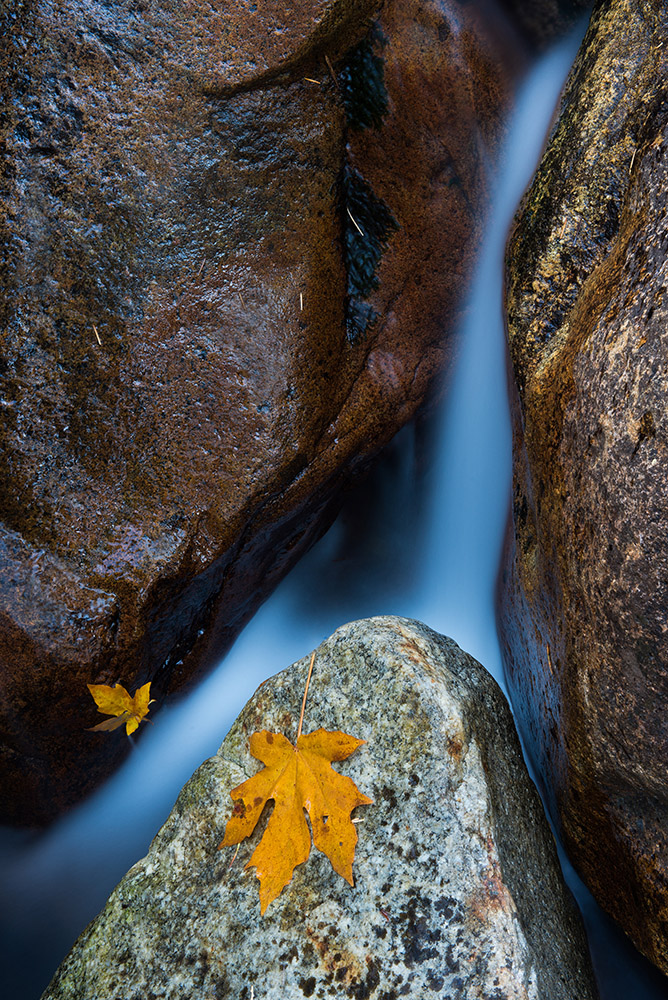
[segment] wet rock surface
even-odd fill
[[[513,525],[503,574],[500,615],[506,671],[519,726],[536,765],[570,857],[601,905],[615,917],[641,951],[668,973],[668,698],[667,395],[668,186],[667,182],[668,116],[666,105],[668,11],[663,3],[622,1],[598,7],[565,92],[562,113],[520,215],[509,246],[508,327],[515,382]]]
[[[353,623],[338,630],[317,649],[303,730],[342,729],[368,742],[340,767],[375,803],[357,809],[358,835],[353,888],[334,872],[325,856],[314,851],[261,919],[256,877],[243,869],[261,832],[241,844],[237,858],[233,848],[216,851],[231,810],[230,790],[260,767],[248,752],[249,735],[262,728],[295,738],[309,656],[261,685],[233,726],[216,756],[205,762],[184,787],[169,818],[152,843],[148,855],[128,872],[99,916],[81,936],[44,995],[44,1000],[98,998],[279,997],[421,998],[432,995],[460,998],[543,998],[547,1000],[583,1000],[596,996],[579,919],[559,871],[554,847],[535,788],[528,778],[509,710],[493,679],[452,641],[411,620],[386,617]]]
[[[369,34],[379,4],[303,1],[286,22],[279,3],[235,4],[234,15],[196,4],[14,3],[0,10],[0,75],[5,111],[0,230],[0,388],[2,459],[0,478],[0,766],[3,821],[44,823],[95,786],[125,756],[126,741],[85,732],[97,719],[85,684],[122,682],[130,692],[151,679],[156,706],[216,660],[262,600],[332,519],[341,492],[431,395],[447,364],[487,206],[485,166],[494,160],[517,58],[499,20],[488,25],[469,4],[389,1]]]

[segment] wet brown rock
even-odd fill
[[[385,4],[373,46],[385,63],[386,107],[346,148],[366,78],[350,83],[350,52],[365,36],[378,3],[302,2],[284,25],[278,3],[235,4],[235,16],[196,4],[14,3],[2,6],[0,72],[5,106],[1,226],[0,391],[2,422],[0,629],[0,761],[4,820],[42,823],[84,794],[120,762],[126,741],[84,731],[97,720],[85,683],[120,681],[131,691],[150,679],[158,703],[216,660],[263,598],[330,521],[341,491],[431,394],[452,350],[447,334],[456,325],[487,207],[483,163],[495,158],[510,81],[499,49],[508,47],[498,24],[491,33],[474,9],[445,2]],[[360,243],[353,228],[351,204],[369,230]],[[382,156],[389,156],[398,176],[382,178]]]
[[[667,367],[668,349],[668,112],[666,107],[668,11],[664,3],[622,0],[598,7],[565,94],[561,116],[524,205],[509,246],[508,319],[511,355],[518,392],[515,405],[513,526],[504,571],[500,614],[506,667],[518,720],[539,772],[571,858],[603,907],[617,919],[638,947],[668,973],[668,613]]]

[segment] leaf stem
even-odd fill
[[[302,704],[297,736],[297,740],[298,740],[302,732],[303,721],[308,690],[314,663],[316,653],[315,650],[312,654],[305,688]]]

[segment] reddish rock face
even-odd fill
[[[518,64],[501,22],[491,23],[465,3],[386,2],[366,53],[358,51],[378,3],[303,1],[285,24],[283,5],[259,2],[228,5],[171,4],[21,3],[2,12],[5,123],[2,200],[0,383],[2,470],[0,481],[0,706],[2,819],[23,823],[44,822],[87,792],[118,764],[127,746],[121,735],[85,732],[99,719],[85,684],[122,682],[129,691],[151,679],[156,705],[212,664],[264,598],[331,520],[341,491],[430,395],[447,364],[486,210],[485,163],[494,160],[510,88],[504,62]],[[375,87],[369,121],[359,110]]]
[[[508,315],[510,345],[516,383],[513,524],[503,576],[500,616],[506,670],[518,720],[558,822],[570,857],[602,906],[616,918],[639,948],[668,973],[668,509],[667,443],[668,273],[668,117],[666,110],[668,11],[664,5],[620,1],[598,8],[565,94],[562,113],[524,205],[509,246]]]

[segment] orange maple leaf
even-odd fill
[[[104,721],[96,726],[90,727],[89,731],[111,731],[125,724],[127,735],[131,735],[137,728],[148,712],[153,699],[149,699],[151,681],[136,690],[133,698],[119,682],[112,687],[104,684],[92,685],[87,685],[98,707],[98,712],[116,717]]]
[[[354,807],[374,801],[358,790],[352,779],[337,772],[331,766],[332,761],[344,760],[365,742],[340,731],[329,732],[321,728],[308,735],[299,735],[294,747],[284,735],[263,731],[254,733],[250,740],[250,753],[265,764],[265,768],[230,792],[235,805],[219,848],[237,844],[252,833],[268,800],[273,799],[274,807],[265,831],[246,867],[255,867],[260,883],[261,914],[290,881],[296,866],[307,860],[310,854],[311,836],[303,810],[309,811],[314,845],[328,857],[335,871],[353,885],[352,868],[357,840],[356,829],[350,818]]]

